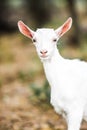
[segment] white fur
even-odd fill
[[[45,29],[40,29],[36,31],[36,35],[34,37],[38,39],[38,43],[35,43],[35,44],[37,51],[38,54],[43,64],[46,76],[49,83],[51,87],[51,103],[56,111],[57,112],[65,117],[68,124],[68,130],[79,130],[80,128],[80,124],[83,118],[87,120],[87,63],[82,61],[76,60],[68,60],[61,57],[57,49],[57,48],[56,44],[51,42],[52,38],[56,36],[53,30]],[[41,58],[40,55],[40,50],[47,50],[48,52],[48,57],[44,58]]]
[[[44,70],[48,81],[51,87],[51,103],[56,111],[58,113],[62,115],[66,119],[68,127],[68,130],[79,130],[83,118],[84,119],[87,121],[87,63],[83,61],[79,61],[78,59],[72,60],[65,59],[62,57],[61,56],[57,49],[57,42],[59,38],[55,30],[51,29],[37,29],[37,30],[34,34],[33,39],[35,39],[34,44],[36,47],[37,52],[43,64]],[[45,51],[46,49],[47,53],[42,57],[41,51]],[[57,39],[57,41],[53,41],[53,39]]]

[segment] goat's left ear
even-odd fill
[[[71,17],[69,18],[68,19],[62,26],[55,30],[55,31],[59,38],[65,34],[71,27],[72,25],[72,18]]]
[[[26,25],[21,21],[18,21],[18,27],[21,33],[29,38],[31,38],[32,39],[34,35],[35,32],[33,31]]]

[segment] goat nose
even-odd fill
[[[41,54],[45,54],[49,51],[45,50],[41,50],[40,52]]]

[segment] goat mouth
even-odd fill
[[[49,56],[47,55],[40,55],[41,58],[47,58]]]

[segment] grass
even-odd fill
[[[31,100],[35,103],[40,104],[42,102],[44,103],[42,104],[47,103],[49,104],[50,100],[50,88],[48,83],[47,80],[46,80],[42,86],[38,86],[38,85],[33,83],[29,85],[29,87],[32,91],[32,93]]]
[[[9,44],[5,43],[6,42],[1,42],[0,45],[0,63],[5,62],[5,63],[8,62],[13,62],[14,60],[14,56],[10,49],[10,48]]]

